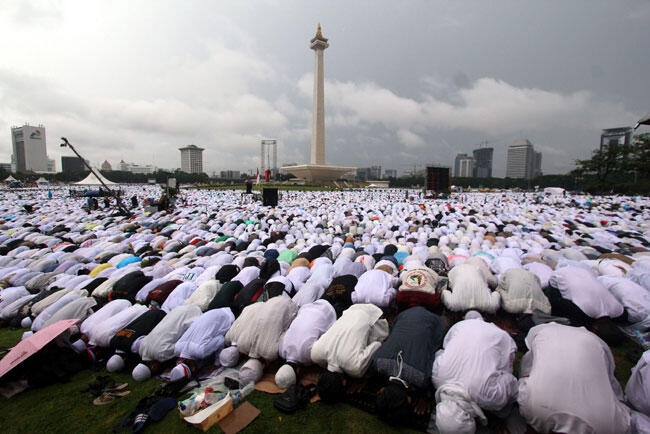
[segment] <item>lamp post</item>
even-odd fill
[[[116,203],[121,212],[130,217],[133,215],[122,203],[120,198],[118,194],[114,193],[103,181],[93,169],[86,161],[69,142],[66,137],[61,137],[62,142],[59,147],[69,147],[75,154],[84,164],[90,171],[100,182],[105,189],[116,199]]]

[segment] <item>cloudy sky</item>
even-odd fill
[[[435,163],[450,165],[457,152],[469,152],[483,140],[495,147],[495,176],[505,175],[506,145],[525,137],[543,152],[543,172],[560,174],[572,169],[575,158],[585,158],[597,146],[601,128],[631,125],[650,109],[650,58],[648,54],[650,2],[617,0],[483,1],[211,1],[175,0],[49,1],[3,0],[0,10],[0,133],[0,162],[9,162],[11,153],[10,125],[45,124],[49,154],[60,168],[60,156],[71,152],[58,148],[59,136],[65,136],[96,164],[106,159],[115,166],[120,160],[166,168],[180,167],[179,147],[191,143],[204,147],[204,171],[258,168],[261,138],[278,138],[278,163],[305,163],[309,157],[314,56],[308,45],[319,21],[331,47],[325,51],[326,145],[328,163],[360,166],[379,165],[405,172],[417,164]]]

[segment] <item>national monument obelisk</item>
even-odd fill
[[[311,145],[310,164],[283,167],[283,169],[308,182],[334,180],[339,178],[346,173],[355,170],[355,167],[334,166],[326,165],[325,152],[325,121],[324,98],[324,50],[329,47],[328,39],[323,37],[320,23],[315,36],[310,42],[310,47],[315,53],[315,61],[313,95],[312,138]]]

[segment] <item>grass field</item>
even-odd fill
[[[87,369],[73,376],[70,382],[22,392],[8,400],[0,396],[0,424],[3,434],[12,433],[108,433],[128,413],[133,409],[140,399],[152,393],[162,381],[154,379],[141,383],[136,382],[127,374],[112,375],[116,382],[129,382],[130,394],[105,406],[94,406],[90,395],[79,392],[98,375],[108,375],[104,369]],[[384,423],[374,415],[364,412],[346,404],[328,405],[318,402],[292,415],[282,414],[272,406],[273,396],[255,391],[247,400],[261,411],[260,416],[244,431],[251,433],[292,433],[351,432],[366,433],[389,432],[413,432],[406,429],[398,430]],[[177,411],[173,410],[160,422],[146,428],[146,432],[173,433],[197,433],[201,431],[187,425],[180,417]],[[0,348],[12,347],[19,340],[24,330],[0,329]],[[209,432],[221,432],[216,425]]]
[[[0,425],[4,433],[69,433],[74,432],[97,433],[109,433],[123,416],[132,410],[140,399],[152,393],[161,381],[154,379],[141,383],[136,382],[127,374],[111,375],[118,382],[128,382],[131,394],[104,406],[94,406],[90,395],[79,392],[98,375],[107,375],[104,369],[90,369],[77,373],[68,383],[58,384],[43,388],[27,390],[8,400],[0,397]],[[259,392],[254,392],[248,399],[262,413],[245,431],[249,433],[310,433],[333,432],[343,433],[414,432],[407,429],[398,429],[384,423],[377,417],[346,404],[329,405],[317,402],[292,415],[285,415],[276,410],[271,403],[274,396]],[[623,388],[629,378],[631,369],[634,365],[626,356],[627,352],[635,348],[635,344],[630,340],[623,345],[613,349],[616,366],[616,376]],[[200,432],[182,421],[177,411],[173,410],[161,422],[149,426],[145,431],[165,433]],[[0,329],[0,348],[12,347],[19,340],[24,330]],[[515,365],[516,373],[521,355],[518,353]],[[215,426],[209,432],[220,432],[219,428]]]

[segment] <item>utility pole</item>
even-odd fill
[[[84,164],[89,170],[100,182],[107,191],[116,199],[116,203],[118,207],[126,216],[131,217],[132,213],[123,205],[120,198],[118,194],[117,194],[106,185],[100,177],[86,161],[69,142],[66,137],[61,137],[62,143],[59,145],[62,147],[68,147],[75,153],[77,157],[81,159]]]

